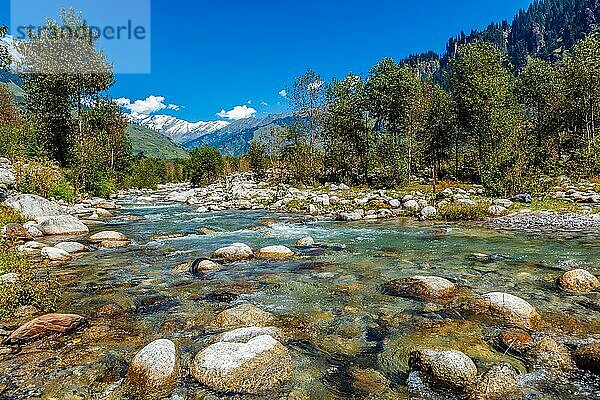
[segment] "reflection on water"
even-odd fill
[[[134,240],[134,245],[124,249],[96,251],[54,271],[67,285],[60,312],[73,312],[92,317],[101,305],[115,302],[131,313],[131,317],[111,328],[123,329],[123,340],[106,342],[75,337],[67,344],[57,344],[60,356],[53,352],[51,342],[19,356],[19,362],[32,361],[29,367],[8,366],[10,356],[0,367],[11,376],[11,384],[4,389],[14,397],[62,398],[58,393],[73,393],[73,398],[93,398],[102,393],[110,398],[113,383],[142,344],[163,336],[178,342],[184,366],[213,336],[207,328],[215,314],[237,303],[250,302],[277,315],[294,335],[289,344],[297,371],[292,382],[281,390],[282,397],[291,392],[290,398],[407,398],[407,352],[416,345],[456,348],[471,356],[483,370],[500,361],[508,362],[521,372],[526,372],[523,362],[492,347],[494,327],[461,318],[459,314],[425,302],[382,295],[380,286],[390,280],[418,274],[443,276],[478,293],[501,291],[515,294],[533,303],[550,322],[544,326],[561,337],[568,335],[573,342],[591,337],[600,338],[600,294],[569,296],[554,289],[554,281],[561,272],[553,266],[570,258],[586,266],[593,274],[600,275],[600,243],[597,235],[543,235],[499,232],[475,225],[438,224],[401,221],[344,224],[327,221],[318,222],[296,216],[275,215],[260,211],[235,211],[199,214],[192,208],[168,203],[143,205],[127,202],[107,228],[121,231]],[[265,262],[256,260],[228,265],[220,270],[198,277],[174,270],[172,266],[209,256],[217,247],[241,241],[255,248],[279,243],[293,248],[296,239],[311,235],[321,246],[291,261]],[[521,381],[530,399],[600,399],[600,383],[593,376],[561,377],[559,382],[540,373],[523,375]],[[191,398],[211,395],[187,377],[180,383],[177,394]],[[279,222],[266,228],[259,222],[272,218]],[[215,234],[201,235],[198,227],[213,229]],[[372,384],[376,379],[387,381],[385,385]]]

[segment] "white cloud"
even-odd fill
[[[248,107],[245,104],[241,106],[236,106],[232,109],[228,111],[224,110],[224,109],[220,112],[216,114],[218,117],[223,118],[234,120],[238,120],[253,117],[257,112],[254,108]]]
[[[114,101],[135,115],[149,115],[165,109],[174,110],[176,111],[180,109],[180,106],[173,104],[165,104],[165,97],[150,95],[144,100],[138,99],[133,102],[127,98],[119,98]]]
[[[287,97],[287,91],[285,89],[281,89],[283,90],[279,91],[279,95],[282,97]]]

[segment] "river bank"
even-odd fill
[[[266,201],[278,190],[244,182],[239,188],[221,188],[196,189],[173,185],[154,191],[121,192],[112,199],[90,199],[77,206],[55,204],[59,210],[83,222],[89,232],[44,236],[24,243],[43,243],[43,248],[31,249],[30,256],[41,260],[44,247],[74,249],[77,242],[88,250],[71,254],[69,259],[49,262],[39,271],[57,278],[64,290],[55,315],[39,319],[40,315],[24,313],[4,322],[0,362],[2,394],[13,398],[133,398],[162,397],[174,399],[258,398],[304,399],[315,398],[488,398],[492,395],[550,399],[593,399],[600,393],[600,383],[592,371],[600,340],[597,283],[598,265],[597,231],[534,232],[492,229],[486,221],[462,223],[403,218],[338,221],[343,213],[356,213],[354,205],[371,194],[361,194],[339,208],[325,211],[324,194],[332,196],[360,190],[344,188],[317,194],[316,190],[286,188],[276,201],[306,197],[318,196],[324,211],[312,216],[285,212]],[[365,217],[371,215],[369,202],[394,196],[379,193],[362,205]],[[469,200],[479,201],[481,195],[468,193]],[[589,282],[589,286],[573,286],[573,282]],[[55,209],[40,201],[44,210]],[[251,207],[234,207],[247,201]],[[577,216],[595,218],[582,212]]]

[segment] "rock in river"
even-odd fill
[[[71,254],[81,253],[82,252],[86,252],[87,250],[86,246],[80,243],[76,242],[63,242],[56,244],[54,247],[62,250],[67,252]]]
[[[507,364],[498,364],[493,366],[485,373],[476,379],[476,380],[467,390],[469,400],[494,400],[509,399],[514,394],[517,383],[518,372],[513,367]]]
[[[252,249],[248,246],[242,243],[233,243],[235,244],[221,248],[217,250],[213,253],[213,257],[221,260],[230,262],[239,261],[243,260],[250,259],[254,256]]]
[[[413,297],[436,300],[437,299],[447,299],[453,296],[459,289],[457,285],[444,278],[433,276],[414,276],[408,278],[392,281],[384,285],[383,290],[385,294],[401,297]]]
[[[576,293],[588,293],[600,288],[600,281],[593,275],[589,272],[583,269],[576,269],[565,272],[562,276],[557,279],[557,285],[561,290]]]
[[[577,366],[582,369],[588,370],[597,374],[600,374],[600,342],[596,342],[583,346],[576,351],[574,355]]]
[[[131,242],[125,235],[119,232],[113,231],[103,231],[93,235],[89,237],[89,241],[95,243],[100,243],[102,247],[111,248],[115,248],[128,246]]]
[[[315,241],[312,237],[308,236],[300,239],[296,242],[296,246],[301,247],[310,247],[315,245]]]
[[[127,379],[129,383],[133,385],[136,391],[155,395],[166,394],[173,389],[178,378],[179,370],[179,363],[176,345],[170,340],[166,339],[160,339],[150,343],[137,353],[130,365],[127,374]]]
[[[549,337],[545,337],[534,343],[530,350],[524,355],[532,369],[542,369],[554,372],[559,371],[566,371],[572,369],[574,365],[570,355],[569,349],[565,345],[561,344]]]
[[[473,382],[477,375],[477,368],[474,363],[468,356],[461,352],[456,350],[443,350],[443,351],[423,349],[412,349],[409,355],[409,365],[410,371],[419,371],[421,377],[426,379],[435,385],[454,388],[463,388]]]
[[[67,262],[71,260],[72,256],[66,251],[59,248],[53,247],[44,247],[41,251],[41,255],[46,259],[53,261]]]
[[[257,258],[270,259],[285,259],[290,258],[294,256],[294,252],[286,246],[267,246],[269,247],[264,247],[258,250],[255,255]]]
[[[258,394],[268,392],[277,388],[291,377],[293,369],[290,355],[287,349],[279,342],[270,335],[261,335],[245,341],[241,337],[239,342],[217,342],[197,354],[192,365],[192,374],[201,383],[219,392],[228,393],[237,393]]]
[[[53,334],[60,333],[67,333],[76,329],[85,322],[84,317],[74,314],[48,314],[31,320],[11,333],[7,340],[8,344],[20,344],[34,341]]]
[[[276,318],[271,313],[264,311],[248,302],[226,310],[217,315],[214,324],[218,328],[234,328],[241,327],[264,326],[271,326]]]
[[[498,292],[484,294],[482,304],[486,313],[493,317],[501,319],[509,324],[526,329],[535,329],[541,319],[540,315],[534,307],[526,301],[516,296],[510,294]]]
[[[85,234],[89,232],[89,228],[76,217],[69,215],[61,215],[57,216],[40,217],[36,219],[38,228],[46,235],[72,235]]]

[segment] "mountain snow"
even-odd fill
[[[134,122],[147,128],[157,131],[170,138],[176,143],[181,144],[204,136],[219,130],[231,124],[226,121],[207,121],[209,122],[200,121],[194,123],[167,115],[137,115],[132,117]]]

